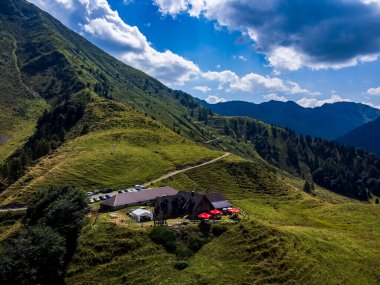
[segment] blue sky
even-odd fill
[[[144,71],[173,88],[182,90],[213,103],[221,101],[240,100],[259,102],[271,100],[292,100],[308,108],[339,101],[350,101],[361,102],[380,107],[380,0],[265,0],[260,1],[238,0],[40,0],[30,1],[51,14],[98,46],[122,61]]]

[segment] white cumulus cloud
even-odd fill
[[[90,41],[109,53],[127,64],[143,71],[172,87],[181,86],[192,80],[200,79],[219,84],[216,89],[228,92],[261,92],[265,94],[279,92],[290,94],[300,94],[311,95],[315,93],[301,87],[296,83],[285,81],[277,77],[272,77],[251,73],[241,76],[230,70],[204,72],[193,62],[169,50],[161,51],[155,50],[144,34],[142,34],[138,27],[129,25],[119,16],[118,12],[112,9],[107,0],[30,0],[30,1],[53,15],[72,29],[80,33]],[[220,4],[225,4],[226,0],[215,1],[205,0],[154,0],[162,13],[173,15],[185,11],[193,16],[199,16],[203,13],[211,13],[216,8]],[[203,88],[198,91],[205,92],[211,91]],[[227,25],[222,20],[218,24]],[[239,56],[240,60],[245,60],[244,56]],[[200,82],[199,86],[205,84]]]
[[[212,90],[210,87],[206,86],[196,86],[192,89],[203,92],[204,93],[206,93]]]
[[[376,96],[380,96],[380,87],[376,87],[378,88],[371,88],[367,90],[367,94],[369,95]]]
[[[302,94],[310,96],[316,96],[321,94],[318,92],[314,92],[304,88],[301,88],[298,83],[290,81],[285,81],[277,77],[263,76],[259,74],[254,73],[250,73],[240,77],[234,72],[229,70],[228,70],[218,72],[216,71],[211,71],[202,73],[201,75],[205,80],[212,81],[220,83],[219,84],[218,90],[226,89],[227,92],[265,93],[271,93],[275,92],[289,94]]]
[[[272,91],[283,92],[287,92],[288,88],[281,79],[274,77],[275,78],[269,77],[265,77],[261,75],[253,73],[249,73],[238,80],[230,84],[231,89],[240,91],[249,92],[254,92],[254,91],[258,92],[266,90]]]
[[[191,0],[154,0],[162,12],[174,16],[179,13],[187,12],[192,16],[198,17],[201,15],[211,21],[215,21],[217,27],[226,27],[230,30],[236,30],[251,38],[257,51],[266,55],[269,65],[273,66],[278,73],[282,70],[298,70],[304,66],[315,70],[328,68],[337,69],[356,65],[360,63],[377,60],[380,54],[380,29],[374,29],[380,25],[380,0],[347,0],[335,1],[325,0],[313,1],[269,0],[263,1],[241,0],[197,0],[197,14],[192,9]]]
[[[340,102],[352,102],[352,100],[351,99],[343,98],[341,96],[334,94],[329,98],[320,100],[313,98],[302,98],[295,102],[301,106],[310,108],[319,107],[325,104],[330,104]]]
[[[227,101],[223,98],[217,96],[211,95],[210,95],[204,100],[210,104],[215,104],[225,102]]]
[[[153,0],[154,3],[159,7],[159,11],[163,14],[166,15],[170,15],[174,18],[177,14],[187,11],[191,16],[195,17],[199,17],[199,16],[203,9],[205,4],[205,0]]]
[[[120,17],[117,11],[113,10],[106,0],[29,0],[42,9],[50,13],[72,29],[80,33],[98,46],[124,62],[149,74],[150,75],[171,86],[182,85],[197,76],[200,71],[198,66],[194,63],[168,50],[162,52],[154,49],[145,37],[136,26],[131,26],[125,23]]]
[[[371,102],[363,102],[361,103],[372,107],[378,109],[380,109],[380,105],[377,105]]]
[[[290,101],[288,99],[282,96],[278,96],[278,95],[274,93],[270,93],[272,94],[264,95],[263,97],[268,100],[278,101],[283,102],[285,102]]]

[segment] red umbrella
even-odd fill
[[[240,210],[236,208],[233,208],[226,210],[231,213],[240,213]]]
[[[208,211],[213,215],[221,215],[222,213],[222,211],[216,209],[212,209],[214,210]]]
[[[208,219],[212,217],[212,215],[207,213],[202,213],[198,215],[198,218],[204,219]]]

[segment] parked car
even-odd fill
[[[102,195],[98,197],[100,198],[98,199],[103,200],[104,200],[108,199],[104,196]]]
[[[94,203],[96,201],[93,199],[89,199],[89,203]]]
[[[95,194],[92,192],[87,192],[87,196],[93,196]]]
[[[94,190],[93,193],[95,194],[99,194],[99,191],[101,190]]]
[[[124,193],[123,190],[119,190],[118,193]]]
[[[140,185],[135,185],[134,188],[135,190],[140,191],[142,190],[142,186]]]
[[[108,193],[113,192],[113,189],[111,188],[109,188],[105,190],[104,193]]]
[[[107,198],[110,198],[114,195],[110,194],[105,194],[106,199]]]
[[[102,200],[98,197],[97,197],[93,199],[95,200],[93,201],[98,202]]]

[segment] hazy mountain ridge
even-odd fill
[[[348,102],[340,102],[332,104],[324,104],[323,106],[314,108],[305,108],[291,101],[286,102],[272,101],[259,104],[241,101],[235,101],[213,104],[209,104],[205,101],[201,101],[203,105],[217,113],[228,116],[246,116],[263,121],[267,123],[289,128],[301,134],[330,139],[335,139],[354,129],[355,128],[375,119],[380,115],[380,110],[376,109],[364,104]]]
[[[364,125],[359,127],[340,137],[336,140],[337,142],[348,145],[358,147],[364,149],[369,152],[374,153],[380,158],[380,118],[378,118]]]

